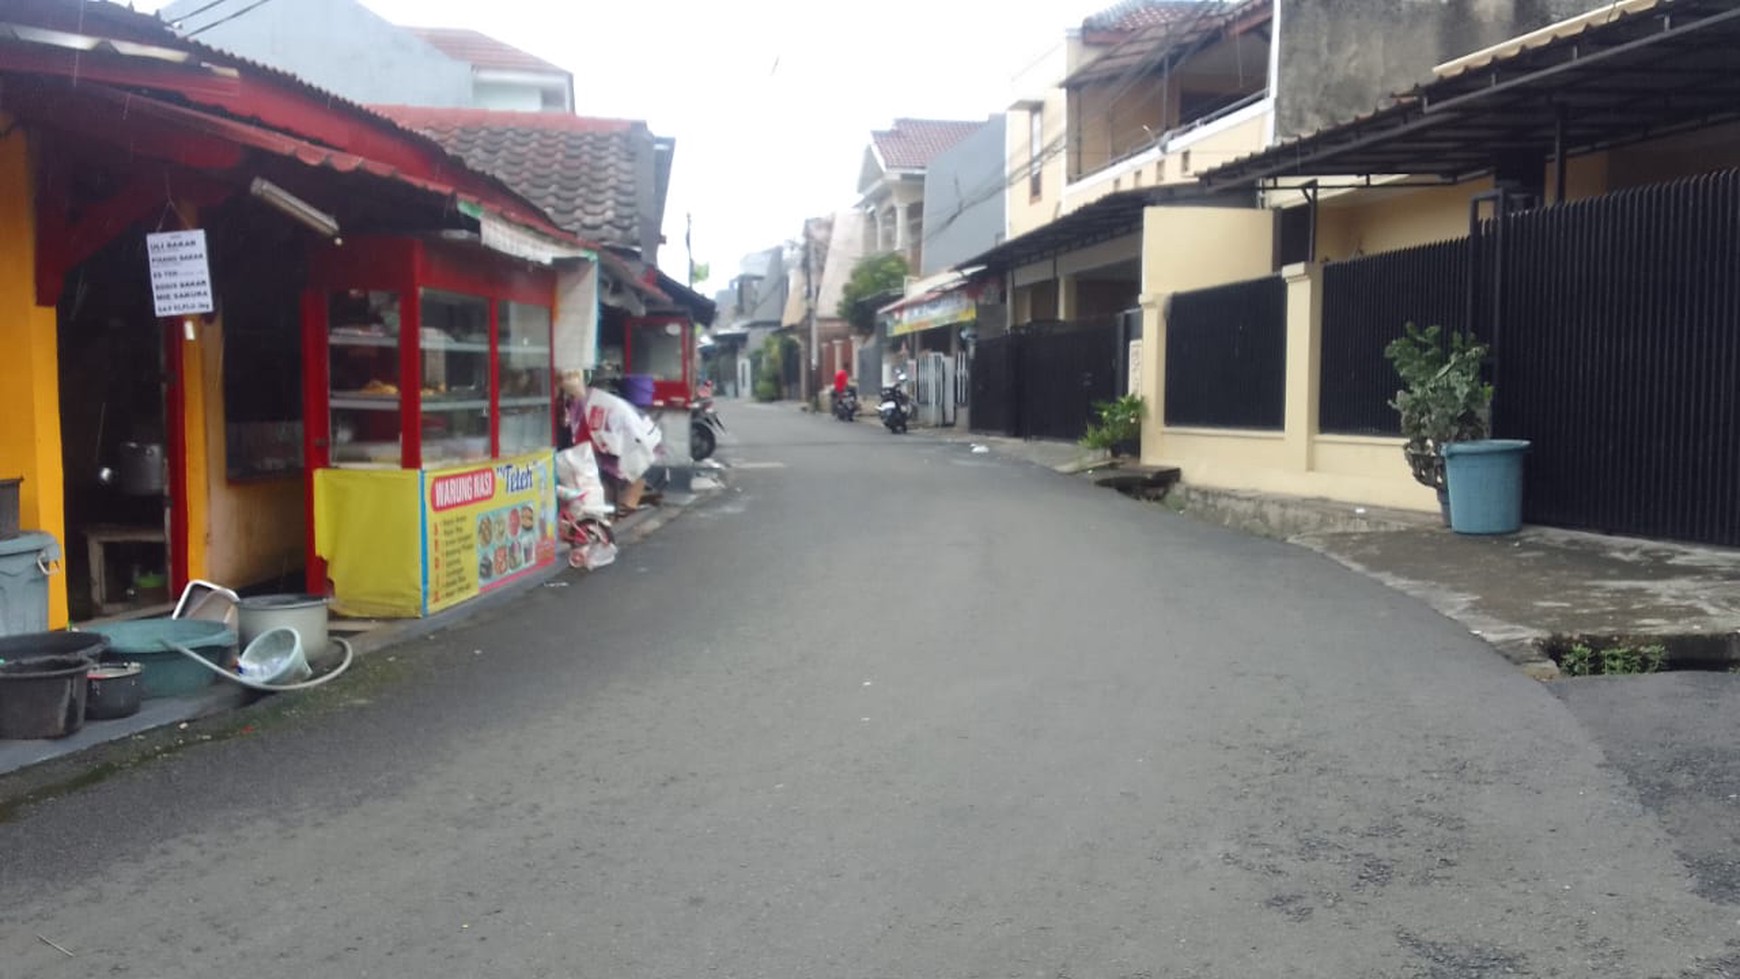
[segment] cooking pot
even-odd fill
[[[158,443],[146,443],[127,441],[118,446],[119,487],[122,493],[138,496],[162,495],[165,487],[165,455],[163,446]]]
[[[141,707],[144,691],[142,664],[134,662],[93,665],[87,674],[88,692],[85,704],[85,718],[95,720],[123,718],[137,713]]]
[[[303,648],[312,660],[328,650],[328,626],[327,599],[320,596],[296,594],[278,594],[242,598],[238,604],[238,627],[241,647],[245,649],[260,635],[277,628],[291,628],[299,637]]]

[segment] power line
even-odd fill
[[[271,0],[256,0],[252,4],[226,16],[187,33],[182,37],[191,38],[223,24],[232,21],[253,11],[265,5]]]
[[[212,0],[197,8],[179,16],[171,24],[178,25],[209,10],[229,2],[229,0]]]

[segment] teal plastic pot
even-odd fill
[[[1478,440],[1445,444],[1443,448],[1449,494],[1451,529],[1457,533],[1473,535],[1512,534],[1521,528],[1524,457],[1531,444],[1528,440]]]
[[[146,698],[179,696],[200,691],[215,681],[215,674],[178,651],[164,646],[165,641],[187,648],[216,664],[225,666],[237,643],[236,633],[221,622],[203,620],[158,618],[127,621],[89,627],[89,631],[106,637],[110,644],[104,659],[137,662],[144,668],[141,677]]]

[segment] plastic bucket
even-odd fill
[[[192,619],[168,619],[159,618],[127,621],[91,627],[91,631],[109,639],[108,659],[138,662],[143,668],[144,696],[150,698],[183,695],[201,690],[216,681],[215,673],[189,660],[181,652],[164,646],[165,641],[193,650],[217,665],[223,666],[236,644],[236,633],[221,622]]]
[[[301,594],[275,594],[242,598],[239,603],[238,626],[240,645],[245,649],[258,637],[274,629],[286,627],[295,631],[306,651],[317,656],[326,651],[328,644],[328,600],[320,596]]]
[[[246,646],[238,661],[238,669],[241,675],[257,682],[273,685],[297,683],[307,680],[312,676],[312,670],[306,658],[300,636],[293,627],[284,626],[262,633]]]
[[[1478,440],[1445,444],[1443,449],[1450,500],[1451,529],[1459,534],[1486,535],[1515,533],[1521,526],[1524,457],[1531,443],[1525,440]]]
[[[654,400],[655,383],[653,375],[631,374],[623,376],[622,383],[623,398],[637,407],[644,409],[649,408]]]
[[[80,730],[84,721],[87,692],[86,674],[93,662],[88,655],[74,653],[8,660],[0,665],[0,739],[36,739],[64,737]]]
[[[44,632],[48,627],[48,575],[53,572],[52,565],[59,560],[58,544],[52,535],[39,532],[27,532],[0,541],[0,636]]]

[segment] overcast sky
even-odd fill
[[[757,3],[698,0],[581,0],[363,0],[374,11],[399,24],[474,28],[573,71],[579,114],[646,119],[655,133],[678,141],[661,264],[676,279],[684,276],[683,215],[693,212],[695,259],[712,264],[707,292],[724,286],[743,255],[798,235],[805,218],[852,204],[859,164],[871,129],[886,127],[895,116],[981,120],[1009,105],[1013,77],[1059,46],[1065,29],[1113,0],[1045,0],[1019,5],[993,0],[876,0],[850,4],[829,0],[767,0]],[[167,0],[147,0],[137,5],[151,11]]]

